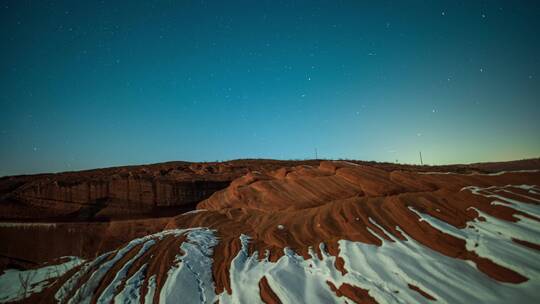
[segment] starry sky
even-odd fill
[[[299,159],[314,158],[316,148],[319,158],[345,158],[418,164],[420,150],[427,164],[463,163],[540,157],[540,5],[537,1],[155,1],[0,1],[0,175],[64,171],[121,165],[150,163],[174,160],[209,161],[249,158]]]

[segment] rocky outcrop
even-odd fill
[[[360,176],[349,169],[340,169],[338,173],[339,179],[328,177],[335,173],[336,169],[332,162],[322,162],[321,170],[312,170],[321,164],[320,160],[295,161],[261,160],[238,160],[225,162],[205,163],[174,162],[146,165],[106,168],[76,172],[0,177],[0,220],[51,221],[104,221],[114,219],[147,218],[171,216],[194,209],[197,203],[209,198],[213,193],[226,188],[236,179],[228,191],[210,201],[210,205],[219,198],[234,205],[235,192],[249,189],[248,185],[262,179],[275,178],[281,179],[286,178],[294,182],[295,178],[311,175],[317,176],[318,183],[313,185],[312,197],[305,197],[313,202],[327,199],[329,195],[325,189],[339,185],[327,184],[328,181],[341,184],[337,196],[332,192],[333,199],[347,197],[351,194],[368,196],[399,193],[408,188],[414,188],[420,191],[428,191],[433,189],[433,185],[419,184],[417,180],[408,178],[408,172],[421,172],[432,171],[474,174],[509,170],[540,169],[540,159],[531,159],[512,162],[441,166],[422,166],[356,161],[347,162],[363,166],[363,172]],[[284,202],[280,198],[285,192],[271,190],[269,196],[263,199]],[[263,185],[275,186],[275,181],[268,183]],[[290,187],[291,182],[283,186]]]
[[[193,209],[196,203],[207,198],[215,192],[228,186],[230,182],[226,180],[175,180],[143,178],[130,175],[126,176],[114,176],[103,179],[82,181],[77,183],[64,183],[50,179],[34,181],[24,185],[6,197],[6,201],[19,205],[54,210],[52,217],[72,215],[78,211],[93,209],[92,215],[111,216],[118,216],[152,212],[161,208],[174,207]]]
[[[52,203],[58,202],[76,204],[92,204],[101,200],[131,202],[150,207],[171,206],[178,206],[196,203],[208,197],[213,193],[228,186],[230,181],[209,180],[189,181],[159,180],[145,179],[130,176],[124,177],[115,176],[107,180],[87,181],[76,184],[62,184],[55,181],[38,181],[14,193],[14,197],[18,200],[46,206]]]
[[[311,162],[291,162],[267,160],[252,161],[246,160],[221,163],[197,163],[175,162],[159,164],[101,169],[67,173],[6,177],[0,179],[0,204],[3,209],[0,218],[5,220],[28,219],[100,220],[116,218],[136,217],[151,217],[176,214],[194,209],[197,203],[209,197],[217,191],[226,188],[232,180],[251,171],[275,169],[285,165],[305,163]]]

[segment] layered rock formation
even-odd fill
[[[150,217],[164,215],[172,215],[195,209],[195,204],[207,198],[215,192],[228,186],[232,180],[252,170],[278,168],[291,162],[270,161],[235,161],[224,163],[194,163],[176,162],[152,165],[123,167],[66,173],[8,177],[0,178],[0,205],[3,209],[0,218],[12,220],[20,219],[75,220],[101,220],[115,218]]]
[[[0,299],[21,300],[32,303],[69,302],[96,302],[173,303],[183,302],[228,303],[318,303],[402,303],[423,302],[462,303],[479,302],[502,303],[514,301],[540,302],[537,290],[540,286],[540,174],[538,160],[516,164],[495,164],[433,168],[336,161],[251,167],[224,189],[216,192],[197,205],[197,210],[181,214],[169,220],[164,228],[124,243],[115,249],[70,265],[66,271],[36,283],[46,287],[21,296],[0,292]],[[24,277],[42,273],[46,267],[17,273]],[[11,272],[0,277],[0,283],[16,275]],[[496,172],[498,168],[518,171]]]

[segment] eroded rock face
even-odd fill
[[[226,163],[189,163],[179,162],[151,165],[113,168],[55,174],[47,174],[31,176],[5,177],[0,180],[0,201],[3,211],[0,218],[13,220],[18,219],[90,220],[95,219],[128,218],[135,216],[143,217],[162,216],[163,210],[168,211],[164,215],[172,215],[195,209],[195,204],[207,198],[217,191],[226,188],[232,180],[252,170],[277,168],[288,163],[277,161],[235,161]]]
[[[52,205],[65,204],[86,205],[112,203],[122,207],[122,202],[127,206],[136,206],[144,210],[150,210],[155,207],[168,207],[192,205],[208,197],[215,192],[229,186],[229,180],[205,180],[183,181],[152,179],[146,179],[130,176],[113,176],[103,180],[97,180],[83,181],[77,184],[63,184],[56,181],[37,181],[30,184],[15,193],[13,197],[18,201],[41,207],[47,207]]]

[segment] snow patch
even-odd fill
[[[61,276],[73,268],[81,264],[83,260],[76,257],[63,257],[68,259],[68,261],[61,264],[51,265],[36,269],[25,270],[7,269],[0,277],[0,302],[8,302],[21,300],[35,293],[39,293],[45,288],[54,283],[56,278]]]
[[[148,266],[146,265],[141,266],[137,272],[131,277],[127,280],[125,286],[122,291],[119,292],[114,298],[114,303],[140,303],[140,297],[141,293],[140,289],[144,281],[146,268]]]
[[[147,304],[152,304],[156,288],[156,275],[153,275],[149,278],[147,288],[147,292],[145,296],[145,300],[144,303]]]
[[[198,209],[194,210],[183,213],[183,215],[192,214],[194,214],[209,211],[206,209]]]
[[[126,245],[115,252],[111,252],[104,254],[96,259],[82,266],[79,272],[70,277],[58,291],[54,297],[60,302],[75,303],[90,303],[92,298],[104,276],[109,272],[112,267],[137,245],[143,245],[136,258],[140,257],[149,247],[153,245],[156,240],[161,240],[163,237],[171,235],[178,236],[190,230],[191,229],[173,229],[171,230],[165,230],[161,232],[132,240]],[[127,262],[128,266],[124,266],[116,275],[111,285],[108,286],[105,291],[98,300],[98,302],[107,302],[107,298],[110,300],[116,288],[125,277],[126,272],[135,259],[132,259]],[[76,288],[81,277],[91,270],[93,270],[88,280]],[[104,262],[105,258],[114,254],[112,258]],[[69,295],[74,291],[73,296],[68,299]]]
[[[129,270],[133,263],[141,257],[149,248],[155,244],[155,240],[150,240],[145,242],[142,247],[136,255],[122,266],[122,267],[116,274],[114,278],[111,282],[105,289],[98,299],[96,303],[109,303],[113,298],[116,292],[116,290],[124,280]]]
[[[491,173],[479,173],[475,172],[468,174],[464,174],[453,172],[418,172],[418,174],[433,175],[460,175],[475,176],[475,175],[482,176],[498,176],[509,173],[535,173],[540,172],[540,170],[511,170],[507,171],[502,171]]]
[[[488,198],[492,198],[497,199],[490,204],[495,205],[501,205],[512,208],[519,211],[540,219],[540,205],[526,203],[515,199],[508,198],[498,193],[508,193],[512,194],[516,196],[523,197],[529,200],[540,202],[538,199],[518,193],[512,192],[512,189],[520,189],[529,191],[540,190],[538,187],[529,185],[508,185],[501,187],[487,187],[483,188],[474,186],[466,187],[462,188],[462,190],[469,190],[474,194],[483,196]]]
[[[212,274],[212,262],[213,248],[218,242],[214,236],[213,231],[205,228],[201,228],[196,230],[192,230],[187,233],[187,239],[180,247],[184,253],[183,255],[177,255],[176,260],[177,264],[168,271],[167,278],[160,292],[160,303],[214,303],[216,298],[214,284]]]

